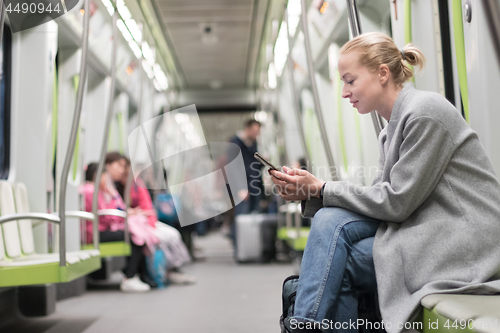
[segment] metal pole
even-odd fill
[[[60,223],[59,228],[60,232],[59,237],[60,266],[66,267],[65,221],[65,203],[68,178],[69,171],[75,147],[76,139],[79,127],[80,118],[82,107],[85,84],[86,84],[87,68],[88,39],[89,31],[90,5],[90,0],[84,0],[84,19],[82,53],[80,67],[80,77],[75,108],[68,146],[62,171],[59,195],[59,201]]]
[[[350,27],[352,36],[356,37],[362,33],[358,10],[357,9],[356,0],[347,0],[347,5],[349,20]],[[378,137],[381,131],[384,127],[383,123],[382,118],[376,111],[370,113],[374,127],[377,137]]]
[[[111,74],[110,95],[106,120],[104,127],[104,132],[98,168],[94,182],[94,188],[92,204],[92,211],[94,215],[93,232],[93,240],[94,248],[98,250],[99,244],[99,236],[98,223],[99,219],[98,212],[98,196],[100,180],[102,175],[107,150],[107,146],[110,126],[113,114],[114,96],[116,73],[116,57],[118,40],[117,35],[117,25],[118,13],[116,7],[113,16],[113,21],[112,36],[113,40],[111,64]]]
[[[486,14],[487,20],[488,25],[490,30],[493,45],[496,52],[498,63],[500,66],[500,5],[498,0],[483,0],[484,10]]]
[[[3,51],[3,43],[2,45],[3,39],[3,35],[5,20],[5,11],[4,0],[0,0],[0,47]],[[0,68],[0,79],[3,79],[4,77],[3,68]]]
[[[0,0],[0,48],[1,46],[3,48],[2,44],[3,38],[3,34],[5,19],[5,11],[4,0]]]
[[[301,117],[299,98],[296,88],[294,76],[294,62],[292,58],[292,38],[290,35],[288,15],[288,8],[285,11],[285,21],[287,25],[287,32],[288,46],[289,50],[287,58],[287,62],[290,74],[290,78],[292,94],[293,97],[294,111],[300,138],[304,153],[306,159],[308,164],[312,163],[307,145]]]
[[[134,150],[134,154],[132,155],[130,154],[131,159],[130,160],[131,165],[129,171],[125,188],[124,193],[124,198],[127,209],[130,205],[130,191],[133,181],[132,156],[136,156],[138,148],[138,144],[139,140],[136,140]],[[138,67],[140,76],[139,77],[140,83],[140,87],[138,105],[137,110],[138,122],[138,126],[141,126],[142,122],[142,114],[143,92],[143,76],[144,78],[142,64]],[[125,219],[125,228],[124,233],[125,239],[123,240],[127,243],[130,243],[130,235],[128,225],[128,213]],[[139,59],[139,63],[143,60]]]
[[[304,35],[307,63],[311,84],[314,102],[314,107],[322,139],[330,170],[331,180],[338,180],[338,176],[336,171],[332,152],[330,146],[324,121],[315,78],[314,73],[314,69],[308,28],[307,13],[306,0],[301,0],[301,15]]]

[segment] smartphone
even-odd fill
[[[269,167],[273,170],[280,171],[280,170],[267,160],[261,156],[258,152],[255,152],[254,157],[258,160],[265,165]]]

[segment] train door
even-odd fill
[[[497,149],[500,136],[498,129],[500,122],[500,112],[498,112],[498,105],[497,96],[500,89],[500,65],[495,56],[495,50],[491,32],[488,26],[486,18],[486,14],[485,1],[475,1],[463,0],[453,7],[455,20],[463,23],[463,36],[465,49],[466,81],[468,91],[469,119],[470,126],[476,131],[493,164],[496,174],[500,176],[500,154]],[[456,39],[460,39],[461,31],[455,32]],[[460,29],[459,24],[454,24],[453,29]]]

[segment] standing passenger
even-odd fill
[[[349,99],[360,114],[367,114],[375,110],[389,122],[379,135],[380,161],[378,175],[371,186],[362,186],[345,181],[323,182],[304,170],[284,168],[284,173],[271,171],[283,197],[288,200],[303,200],[303,213],[314,217],[302,263],[293,318],[285,318],[285,326],[293,332],[297,331],[297,322],[316,323],[316,329],[324,318],[339,323],[357,320],[357,293],[378,288],[379,306],[387,332],[400,332],[403,324],[413,320],[420,314],[420,300],[429,294],[442,293],[489,294],[500,292],[500,280],[494,278],[500,266],[500,245],[494,236],[499,234],[500,186],[490,162],[476,134],[452,105],[440,94],[415,90],[412,84],[405,84],[414,74],[407,64],[423,66],[424,58],[420,51],[409,43],[401,52],[389,37],[381,33],[366,33],[355,38],[341,47],[338,68],[344,85],[342,96]],[[350,328],[341,332],[357,332]]]
[[[230,142],[239,146],[241,151],[245,167],[248,189],[248,193],[242,193],[234,194],[246,199],[235,207],[236,214],[247,214],[259,210],[259,205],[263,190],[261,170],[263,166],[254,156],[254,153],[257,152],[257,139],[260,134],[261,124],[257,120],[251,119],[245,122],[244,130],[239,132],[231,138]]]
[[[254,156],[255,152],[257,152],[257,139],[260,134],[261,123],[253,119],[251,119],[245,122],[244,129],[231,138],[230,142],[237,145],[240,148],[244,163],[246,174],[246,179],[248,186],[248,192],[244,190],[241,190],[237,193],[233,193],[232,195],[244,200],[234,207],[234,213],[235,217],[240,214],[248,214],[254,211],[259,211],[259,206],[263,191],[263,187],[261,171],[263,165]],[[231,238],[236,249],[236,226],[234,220],[231,229]]]

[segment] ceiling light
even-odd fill
[[[143,60],[142,63],[143,68],[145,71],[149,79],[153,79],[154,75],[154,73],[151,67],[152,66],[149,66],[148,62]]]
[[[287,32],[287,27],[286,22],[283,22],[279,31],[274,50],[275,75],[281,76],[284,67],[286,63],[289,51],[288,39]]]
[[[277,82],[276,71],[274,66],[274,62],[269,65],[268,74],[268,84],[270,89],[275,89],[277,86]]]
[[[132,41],[128,43],[130,47],[134,53],[134,54],[138,59],[142,57],[142,53],[140,48],[137,44],[136,42]]]
[[[257,111],[254,116],[255,120],[256,120],[262,123],[265,123],[267,119],[267,112],[265,111]]]
[[[117,22],[117,26],[120,31],[127,42],[129,42],[133,41],[133,38],[129,31],[122,20],[118,20]]]
[[[117,3],[117,7],[118,11],[124,21],[128,20],[132,18],[132,16],[129,10],[125,4],[123,0],[118,0]]]
[[[125,22],[125,23],[133,37],[139,44],[142,40],[142,33],[138,25],[135,20],[131,19],[130,19]]]
[[[155,62],[155,57],[154,48],[151,48],[147,42],[143,42],[142,45],[142,50],[144,58],[147,60],[150,67],[154,66]]]

